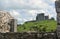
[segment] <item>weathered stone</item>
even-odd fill
[[[60,0],[56,0],[55,4],[56,8],[57,16],[57,35],[58,39],[60,39]]]
[[[52,33],[45,33],[43,34],[43,33],[39,33],[37,32],[37,33],[35,33],[34,32],[32,33],[31,31],[30,33],[24,32],[23,33],[15,33],[14,31],[13,33],[0,33],[0,39],[56,39],[55,33],[52,35]],[[43,35],[40,37],[41,34]],[[46,36],[45,34],[47,34]],[[39,36],[38,35],[39,34]],[[43,36],[43,37],[42,37]]]
[[[17,25],[15,24],[17,24],[15,19],[13,19],[15,18],[11,16],[9,12],[4,11],[0,11],[0,31],[1,33],[10,32],[16,32],[17,31],[16,27],[17,29]]]

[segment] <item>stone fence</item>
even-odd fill
[[[56,33],[49,33],[51,32],[47,33],[44,33],[32,32],[27,33],[29,32],[22,32],[20,33],[0,33],[0,39],[57,39]]]

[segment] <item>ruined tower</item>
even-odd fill
[[[0,31],[1,33],[12,32],[16,32],[17,30],[17,23],[15,19],[13,19],[15,18],[11,16],[9,12],[4,11],[0,11]]]
[[[36,21],[40,21],[44,20],[44,13],[40,13],[42,14],[38,14],[36,17]]]
[[[49,16],[44,16],[44,13],[40,13],[42,14],[37,14],[36,19],[36,21],[41,21],[50,19],[49,18]]]
[[[56,0],[55,3],[57,15],[57,33],[58,39],[60,39],[60,0]]]

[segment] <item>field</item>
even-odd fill
[[[52,32],[56,31],[57,23],[55,20],[46,20],[42,21],[30,22],[24,23],[23,25],[19,25],[17,28],[18,32],[30,31],[34,31],[43,32]]]

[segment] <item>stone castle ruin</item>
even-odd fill
[[[37,14],[36,19],[36,21],[48,20],[49,18],[49,16],[44,16],[44,13],[40,13],[42,14]]]
[[[55,3],[57,15],[57,35],[58,39],[60,39],[60,0],[56,0]]]
[[[16,19],[13,19],[15,18],[11,16],[9,12],[4,11],[0,11],[0,39],[60,39],[60,0],[57,0],[55,3],[56,7],[57,17],[57,31],[56,32],[50,32],[52,33],[48,32],[49,33],[43,32],[44,33],[36,32],[22,32],[24,33],[20,32],[17,32],[17,23]],[[47,19],[49,18],[47,17],[46,17]],[[43,14],[43,16],[44,16],[44,15]],[[39,17],[39,16],[38,15],[38,17]],[[39,20],[40,20],[40,19],[39,18]],[[8,33],[7,34],[7,32],[8,32]],[[12,32],[12,33],[11,34],[11,32]],[[57,35],[56,33],[57,32]]]
[[[17,30],[17,24],[15,19],[11,16],[9,12],[4,11],[0,11],[0,31],[1,33],[12,32],[16,32]]]

